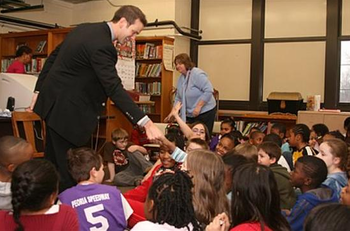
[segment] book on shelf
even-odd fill
[[[160,77],[161,73],[161,63],[154,64],[150,64],[142,63],[138,62],[140,63],[136,63],[135,74],[135,76],[144,77]]]
[[[134,101],[143,102],[151,101],[150,100],[150,95],[145,94],[137,91],[132,90],[128,90],[127,92]]]
[[[139,59],[161,59],[163,50],[162,45],[157,45],[153,43],[146,43],[142,44],[137,44],[136,47],[136,58]]]
[[[245,126],[243,130],[242,128],[242,134],[243,136],[247,136],[250,132],[250,131],[254,126],[254,128],[258,128],[261,132],[265,132],[267,129],[267,122],[248,122],[246,126]]]
[[[161,95],[161,83],[159,82],[148,83],[140,82],[136,82],[135,85],[135,90],[142,93],[152,95]]]
[[[46,40],[43,40],[39,42],[36,48],[35,52],[38,53],[42,53],[44,50],[44,48],[47,42]]]

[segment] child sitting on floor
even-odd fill
[[[33,155],[34,151],[32,146],[26,141],[24,139],[11,136],[4,136],[0,138],[0,210],[12,210],[11,199],[11,185],[12,173],[18,165],[22,163],[31,159]]]
[[[203,140],[199,138],[195,138],[188,140],[186,144],[185,151],[188,152],[192,151],[193,150],[201,149],[205,150],[209,150],[209,146],[208,146],[207,142],[206,142]]]
[[[103,158],[107,162],[110,178],[105,181],[109,182],[114,182],[115,185],[120,186],[135,186],[139,185],[145,173],[152,167],[152,163],[146,159],[144,155],[148,154],[146,149],[140,146],[136,145],[132,145],[128,143],[128,133],[124,129],[118,128],[111,133],[112,138],[112,142],[105,145]]]
[[[195,216],[192,199],[192,195],[193,183],[187,173],[176,169],[174,172],[164,173],[153,183],[149,190],[145,205],[145,215],[148,221],[143,221],[136,224],[132,231],[157,230],[174,230],[185,231],[189,230],[198,231],[202,230],[199,226]]]
[[[215,149],[220,140],[222,136],[235,130],[235,121],[231,118],[227,118],[223,120],[220,125],[220,134],[219,134],[212,138],[209,147],[210,145],[210,150],[215,151]]]
[[[261,144],[263,141],[265,134],[262,132],[258,130],[259,131],[255,131],[250,134],[249,139],[250,144],[257,146]]]
[[[101,156],[97,155],[92,149],[84,147],[68,151],[68,167],[71,175],[78,184],[71,188],[67,189],[59,195],[59,200],[64,204],[70,205],[77,211],[81,228],[81,230],[97,230],[97,228],[107,230],[107,229],[123,231],[127,226],[127,220],[132,213],[132,210],[120,192],[116,187],[100,184],[103,180],[104,174],[103,165]],[[92,214],[98,214],[99,219],[91,220]]]
[[[293,188],[290,182],[290,175],[286,168],[282,167],[278,162],[281,156],[281,148],[277,144],[267,141],[262,143],[262,144],[258,146],[258,163],[262,165],[266,166],[270,168],[274,174],[276,180],[277,186],[280,196],[280,203],[281,209],[290,209],[294,206],[296,199],[295,193]]]
[[[12,183],[11,187],[13,212],[4,211],[0,211],[0,230],[33,231],[44,231],[48,230],[63,231],[78,231],[79,229],[78,217],[74,209],[66,205],[54,205],[58,192],[59,177],[54,165],[48,161],[43,159],[34,159],[25,162],[17,166],[12,175]]]
[[[303,224],[306,217],[312,209],[318,205],[325,203],[338,202],[338,198],[336,194],[332,189],[327,186],[321,186],[322,182],[326,179],[327,175],[327,167],[323,160],[314,156],[302,156],[296,162],[294,171],[291,174],[291,182],[294,187],[300,188],[302,194],[298,196],[296,204],[293,207],[290,212],[285,210],[284,216],[285,215],[293,231],[298,231],[303,229]]]
[[[317,153],[313,148],[309,147],[308,143],[310,135],[310,131],[308,127],[304,124],[296,124],[293,129],[290,130],[290,134],[289,141],[290,146],[294,148],[295,150],[292,154],[291,159],[292,157],[292,161],[287,159],[287,161],[291,161],[293,163],[292,170],[297,160],[297,159],[303,156],[312,156],[317,154]]]
[[[331,139],[323,142],[320,146],[320,151],[317,157],[321,158],[326,164],[328,171],[327,179],[322,184],[327,185],[335,191],[339,199],[342,188],[346,186],[348,180],[346,172],[347,171],[348,157],[349,153],[348,148],[345,142],[339,139]]]
[[[169,148],[165,145],[160,145],[160,152],[159,156],[161,164],[156,165],[147,179],[142,182],[139,186],[123,194],[133,209],[134,211],[129,221],[129,226],[133,227],[137,222],[145,220],[144,208],[144,204],[146,200],[149,189],[155,180],[163,173],[170,170],[173,171],[178,168],[178,164],[175,161],[171,156]],[[182,149],[184,148],[184,138],[180,134],[170,133],[165,136],[168,141],[173,143],[177,148]]]

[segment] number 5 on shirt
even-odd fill
[[[92,206],[84,209],[84,211],[87,221],[93,225],[101,224],[97,227],[95,226],[90,228],[90,231],[105,231],[109,228],[109,224],[107,219],[104,217],[100,215],[98,216],[93,216],[94,213],[105,210],[104,209],[103,203],[98,205]]]

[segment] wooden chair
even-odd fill
[[[12,114],[12,125],[14,136],[23,138],[29,142],[33,147],[34,151],[33,157],[35,158],[44,156],[44,152],[46,133],[45,124],[37,114],[33,112],[18,112],[14,111]],[[39,130],[40,134],[36,136],[35,134],[36,128],[34,124],[34,122],[39,122],[41,126]],[[41,149],[38,150],[37,143],[38,139],[43,141],[42,142]],[[19,127],[21,127],[21,124],[23,124],[24,136],[26,137],[21,136],[21,133]],[[41,136],[40,138],[37,136]]]

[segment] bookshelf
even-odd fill
[[[0,58],[1,62],[0,64],[1,72],[6,72],[8,66],[11,64],[15,57],[16,50],[18,46],[25,45],[29,47],[33,50],[33,54],[32,63],[27,65],[26,69],[27,73],[36,73],[40,72],[48,56],[55,48],[59,44],[63,41],[66,35],[70,32],[72,28],[64,28],[62,29],[56,29],[35,31],[23,32],[14,32],[0,35]]]
[[[219,110],[219,114],[220,120],[227,117],[231,117],[236,122],[238,130],[240,130],[243,134],[247,130],[250,128],[246,126],[254,127],[255,124],[258,127],[263,128],[263,132],[266,132],[268,122],[275,123],[281,123],[285,125],[287,129],[287,133],[296,123],[297,119],[297,115],[287,114],[268,114],[268,112],[256,111],[245,111],[225,110]]]
[[[161,37],[137,37],[136,39],[135,82],[135,90],[150,95],[151,97],[150,101],[155,102],[152,104],[143,104],[138,106],[155,122],[162,122],[170,112],[171,108],[171,101],[169,95],[173,87],[173,70],[166,70],[164,65],[163,48],[165,44],[170,45],[174,45],[174,39],[172,38],[159,36]]]

